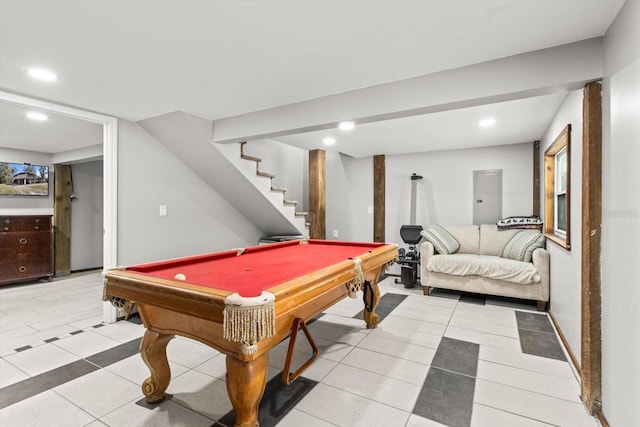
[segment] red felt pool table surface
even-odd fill
[[[309,240],[302,244],[298,240],[246,248],[240,256],[238,250],[234,250],[128,267],[127,271],[174,281],[177,274],[185,275],[184,281],[189,284],[235,292],[245,297],[257,296],[264,290],[343,261],[366,254],[384,245],[383,243],[340,242],[321,240]]]

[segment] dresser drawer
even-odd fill
[[[51,230],[52,226],[51,216],[0,216],[0,232],[31,231],[44,231]]]
[[[47,276],[52,274],[52,269],[50,260],[42,260],[38,262],[34,261],[24,262],[25,263],[20,262],[0,263],[0,282],[2,282],[6,279],[17,280],[32,278],[37,278]]]
[[[35,260],[46,259],[51,258],[52,235],[51,231],[42,231],[40,232],[14,232],[0,233],[0,263],[10,262],[10,260],[21,261],[27,258]]]

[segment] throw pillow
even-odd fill
[[[435,225],[421,231],[421,235],[428,241],[432,243],[437,253],[444,254],[454,254],[460,247],[459,243],[446,229],[439,225]]]
[[[535,249],[544,247],[545,238],[540,232],[532,231],[520,231],[513,236],[506,245],[503,251],[503,258],[513,259],[518,261],[531,262],[532,258],[532,254]]]

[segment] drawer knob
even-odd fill
[[[27,244],[28,240],[25,238],[21,238],[19,241],[19,243],[23,245]]]
[[[9,229],[8,225],[7,227],[6,225],[4,228],[4,231],[8,231]]]
[[[26,266],[20,266],[18,270],[19,270],[20,273],[22,273],[26,272],[27,268]]]
[[[37,224],[34,228],[37,230],[40,228]]]
[[[11,222],[11,220],[10,219],[6,219],[5,222],[6,224],[10,224]]]

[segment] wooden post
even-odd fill
[[[600,272],[602,205],[602,128],[601,85],[598,81],[586,84],[583,93],[583,133],[582,156],[582,257],[581,262],[582,306],[581,376],[581,398],[591,414],[598,415],[601,411],[601,374],[601,279]]]
[[[309,153],[309,207],[310,227],[309,232],[310,238],[317,239],[325,239],[326,225],[326,191],[325,187],[326,179],[326,154],[324,150],[311,150]]]
[[[54,264],[55,276],[68,276],[70,273],[70,245],[71,223],[71,165],[55,165],[54,174],[54,223],[55,227],[54,240]]]
[[[540,216],[540,199],[541,195],[540,190],[540,141],[534,141],[533,144],[533,204],[532,215]]]
[[[385,242],[385,155],[375,155],[373,158],[373,164],[374,206],[374,228],[373,233],[375,242]]]

